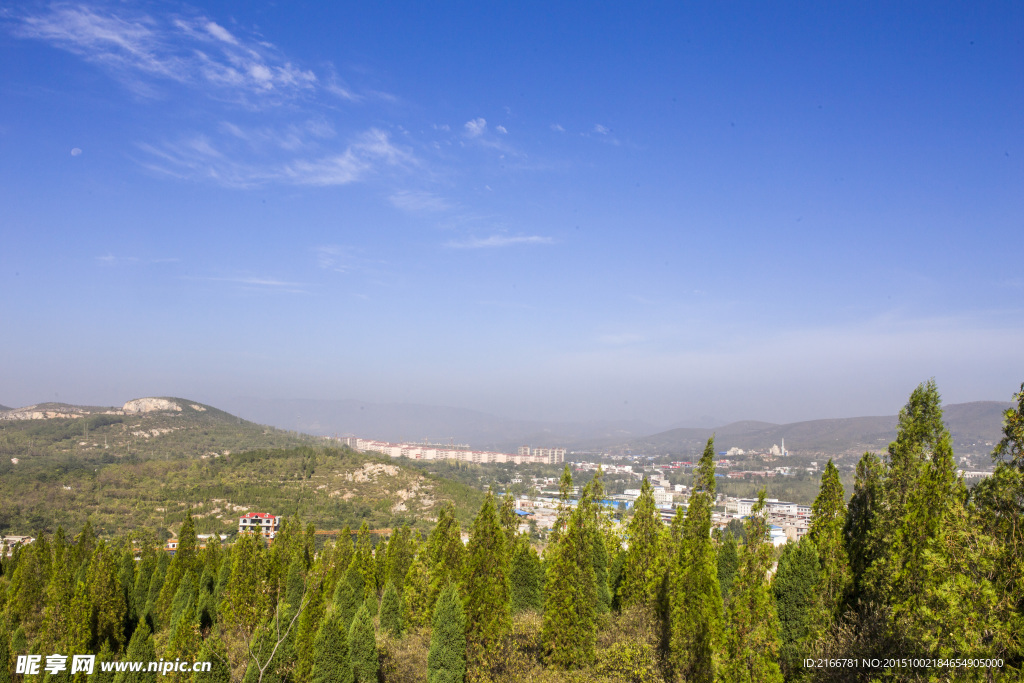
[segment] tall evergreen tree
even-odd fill
[[[718,555],[718,574],[720,589],[724,606],[727,607],[730,599],[734,580],[739,564],[739,557],[736,537],[727,529],[723,534],[723,540]]]
[[[560,480],[559,489],[559,501],[557,511],[556,519],[553,525],[550,537],[551,543],[557,543],[560,536],[568,522],[569,517],[571,513],[571,507],[570,502],[573,489],[573,482],[571,470],[567,462],[564,467]]]
[[[627,528],[628,547],[619,588],[619,605],[624,609],[637,604],[650,608],[654,607],[664,573],[664,538],[663,525],[654,501],[653,489],[645,476],[641,486],[641,492],[634,506],[634,515]]]
[[[769,591],[767,574],[772,563],[773,549],[769,539],[769,529],[766,516],[765,493],[763,489],[745,524],[747,541],[742,553],[739,571],[735,581],[726,621],[725,644],[720,670],[722,683],[780,683],[783,679],[777,660],[778,644],[778,620],[774,604]]]
[[[156,605],[155,613],[159,622],[163,625],[167,623],[172,602],[180,582],[189,571],[195,571],[198,560],[197,553],[197,542],[194,521],[189,509],[178,535],[178,544],[167,570]]]
[[[231,672],[224,643],[216,636],[212,635],[204,641],[196,661],[211,663],[210,672],[193,672],[192,683],[231,683]]]
[[[936,451],[951,451],[948,432],[942,420],[941,400],[933,379],[915,388],[899,415],[896,440],[888,446],[888,461],[882,484],[882,498],[873,523],[871,544],[875,547],[877,556],[871,566],[866,569],[866,586],[875,600],[888,603],[893,597],[898,603],[908,596],[907,592],[917,580],[923,537],[915,530],[907,527],[912,511],[908,510],[913,492],[919,489],[926,464]],[[948,492],[943,491],[935,504],[940,507],[946,505]],[[907,561],[913,563],[914,567],[906,567]],[[893,581],[900,573],[904,576]],[[929,520],[930,527],[935,520]]]
[[[373,554],[373,547],[368,524],[364,521],[358,530],[354,556],[362,579],[363,601],[373,596],[375,604],[377,595],[376,574],[376,566]],[[376,613],[371,607],[371,614]]]
[[[597,538],[589,486],[581,496],[555,546],[548,549],[552,554],[546,568],[547,575],[544,616],[541,639],[545,649],[545,657],[548,662],[562,668],[575,668],[593,663],[595,653],[596,629],[595,619],[597,596],[593,544]]]
[[[9,637],[8,630],[5,623],[0,619],[0,683],[12,683],[12,671],[13,671],[11,654],[9,646]],[[4,553],[0,553],[1,559]]]
[[[402,618],[403,608],[401,595],[392,583],[389,580],[382,595],[380,610],[380,627],[395,637],[400,636],[404,629]]]
[[[468,546],[468,558],[465,584],[466,588],[466,619],[467,659],[470,670],[488,671],[494,663],[499,650],[511,627],[508,573],[508,562],[506,558],[505,536],[500,526],[493,494],[488,493],[479,513],[475,518]]]
[[[501,526],[506,536],[506,547],[511,548],[518,531],[519,521],[519,517],[516,512],[515,498],[509,491],[502,497],[499,518]]]
[[[229,626],[237,626],[248,632],[252,632],[265,616],[267,608],[265,600],[264,581],[265,574],[264,565],[265,561],[262,541],[255,534],[242,534],[232,547],[231,557],[232,571],[220,610],[225,623]]]
[[[851,585],[847,602],[848,606],[856,606],[865,593],[864,579],[868,568],[873,564],[883,547],[877,540],[878,535],[874,530],[878,517],[883,495],[882,483],[884,475],[884,463],[872,453],[865,453],[856,466],[854,492],[849,503],[844,529],[844,538],[851,571]]]
[[[527,538],[523,536],[518,536],[515,542],[510,571],[511,603],[514,613],[529,609],[537,610],[541,609],[541,591],[543,580],[541,573],[540,559],[536,551],[530,544]]]
[[[118,568],[112,551],[101,540],[93,554],[88,573],[89,596],[92,608],[91,623],[97,649],[104,642],[108,642],[113,651],[118,651],[123,644],[124,626],[126,610],[125,600],[118,576]]]
[[[349,638],[350,654],[355,683],[376,683],[379,666],[373,620],[368,606],[365,602],[358,611],[350,627]]]
[[[359,608],[363,603],[363,581],[357,559],[353,557],[350,561],[349,567],[344,577],[338,583],[333,596],[334,607],[338,611],[342,626],[347,630]]]
[[[451,582],[440,595],[434,612],[430,646],[428,656],[428,683],[463,683],[466,670],[466,651],[465,616],[457,586]]]
[[[430,573],[429,609],[432,609],[441,591],[452,581],[461,584],[464,580],[466,556],[466,548],[462,542],[459,524],[455,516],[454,506],[448,502],[440,510],[438,520],[427,541],[426,565]]]
[[[349,649],[349,631],[340,619],[336,610],[331,609],[322,622],[316,636],[313,648],[313,658],[310,682],[315,683],[353,683],[354,679],[353,669]]]
[[[305,566],[304,561],[300,553],[294,553],[288,568],[286,580],[285,601],[286,605],[293,611],[297,611],[301,603],[305,589],[305,582],[303,574]]]
[[[670,649],[670,656],[675,672],[685,680],[714,683],[718,668],[717,656],[721,646],[722,630],[722,602],[718,577],[718,565],[715,547],[711,537],[712,511],[715,493],[714,437],[710,437],[695,471],[694,486],[690,497],[675,566],[672,571]]]
[[[129,644],[124,660],[131,661],[151,662],[157,659],[153,638],[148,625],[143,621],[135,631]],[[143,671],[121,671],[115,676],[114,683],[151,683],[155,678],[154,674]]]
[[[812,514],[809,535],[815,546],[821,565],[823,584],[822,607],[824,612],[819,618],[823,625],[837,615],[848,590],[850,579],[850,569],[843,532],[846,520],[845,494],[838,471],[830,458],[823,474],[818,494],[812,506]]]
[[[992,539],[991,566],[992,582],[996,591],[998,622],[992,625],[991,640],[992,656],[1003,658],[1007,663],[1007,670],[1016,669],[1018,675],[1024,675],[1024,526],[1021,522],[1024,518],[1024,383],[1014,398],[1018,404],[1004,412],[1004,436],[992,453],[996,465],[994,473],[976,486],[973,492],[975,507],[972,522],[983,530],[985,535]]]
[[[409,628],[422,627],[430,625],[431,613],[429,604],[430,586],[430,575],[422,559],[425,550],[415,556],[406,574],[404,584],[404,604],[403,621]]]
[[[415,553],[411,536],[411,531],[408,525],[404,525],[396,531],[388,545],[386,563],[386,581],[391,581],[399,590],[404,584],[404,580]]]
[[[823,589],[826,577],[821,567],[817,550],[811,537],[807,536],[798,543],[789,543],[784,548],[772,586],[772,591],[779,620],[779,662],[787,681],[804,680],[813,672],[803,666],[803,659],[813,656],[812,648],[822,625],[820,618],[821,603],[829,597]]]

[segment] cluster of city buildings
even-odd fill
[[[564,462],[566,450],[557,448],[533,448],[529,446],[520,446],[516,454],[508,453],[473,450],[464,445],[450,445],[421,443],[396,443],[351,437],[347,437],[338,440],[359,452],[378,452],[394,458],[401,457],[420,460],[454,460],[478,463],[519,463],[558,464]]]

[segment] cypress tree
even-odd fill
[[[116,561],[106,544],[101,541],[93,554],[88,573],[89,598],[92,606],[91,626],[97,646],[108,641],[112,650],[117,651],[122,647],[123,643],[126,608],[124,595],[120,583]]]
[[[156,604],[155,614],[161,624],[167,623],[173,598],[178,589],[180,582],[189,571],[195,571],[198,559],[197,554],[197,542],[194,521],[189,509],[178,535],[178,544],[167,570]]]
[[[783,679],[777,662],[778,640],[778,620],[774,603],[769,592],[767,574],[772,562],[773,550],[770,541],[765,509],[765,493],[762,488],[757,502],[746,522],[747,542],[742,552],[740,568],[735,582],[726,621],[725,646],[720,670],[722,683],[781,683]]]
[[[6,624],[0,619],[0,683],[12,683],[12,672],[13,670],[11,653],[9,648],[8,631]],[[4,554],[0,551],[0,558]]]
[[[211,663],[211,668],[209,672],[193,672],[192,683],[231,683],[231,672],[227,658],[226,649],[223,643],[218,637],[211,635],[203,643],[196,661]]]
[[[390,551],[391,539],[383,538],[374,549],[374,557],[375,585],[382,592],[387,582],[387,557]]]
[[[421,552],[414,557],[405,577],[403,622],[410,627],[422,627],[430,624],[431,612],[429,604],[430,586],[430,576],[421,556],[425,553]]]
[[[397,588],[402,586],[414,555],[414,549],[411,537],[411,531],[408,525],[403,525],[393,536],[388,544],[386,566],[387,580],[391,581]]]
[[[724,539],[718,555],[718,574],[720,589],[724,606],[727,607],[730,599],[734,580],[739,564],[739,558],[736,540],[732,533],[727,530],[724,533]]]
[[[508,490],[502,498],[499,518],[501,526],[506,536],[506,547],[511,548],[518,530],[519,522],[519,517],[516,513],[515,499]]]
[[[373,549],[368,525],[364,520],[358,532],[354,556],[362,581],[362,600],[367,602],[372,615],[376,615],[376,599],[377,595],[376,574],[376,567],[373,555]]]
[[[224,622],[229,626],[240,626],[244,631],[252,632],[261,621],[266,611],[265,599],[263,590],[264,570],[264,554],[262,540],[252,533],[241,534],[232,547],[231,558],[232,569],[227,588],[223,597],[220,612]]]
[[[822,625],[819,614],[822,601],[828,599],[827,593],[823,591],[826,578],[819,563],[819,556],[813,540],[809,535],[797,543],[787,543],[778,564],[778,568],[771,588],[779,618],[779,663],[787,681],[803,680],[812,672],[803,666],[803,660],[813,655],[812,647]]]
[[[399,637],[404,629],[402,618],[403,608],[401,595],[392,582],[388,581],[381,600],[380,613],[380,627],[395,637]]]
[[[148,596],[149,587],[152,577],[157,565],[157,555],[152,545],[147,543],[143,546],[140,560],[138,564],[135,581],[132,593],[132,599],[130,604],[132,617],[135,622],[141,621],[145,616],[145,608]]]
[[[314,644],[311,678],[312,683],[352,683],[354,679],[352,664],[349,652],[349,637],[348,630],[339,618],[337,611],[332,609],[328,613],[317,632]]]
[[[354,556],[345,575],[338,583],[333,596],[334,609],[339,612],[339,618],[343,628],[348,629],[359,608],[362,604],[363,590],[362,576]]]
[[[993,656],[1007,661],[1007,669],[1016,668],[1018,675],[1024,674],[1024,551],[1024,524],[1020,524],[1024,516],[1024,383],[1015,397],[1017,405],[1008,409],[1004,414],[1003,438],[992,452],[996,466],[993,474],[974,487],[973,496],[975,507],[972,521],[993,543],[989,553],[992,581],[998,605],[998,617],[991,625],[991,645],[987,650]],[[965,559],[981,566],[975,552],[965,554]]]
[[[545,657],[548,662],[562,668],[574,668],[591,664],[595,658],[597,592],[593,558],[593,544],[596,538],[590,492],[587,488],[572,512],[565,527],[552,551],[552,557],[546,568],[547,575],[544,616],[541,638],[545,651]]]
[[[379,666],[373,620],[368,606],[365,602],[358,611],[352,623],[349,634],[350,653],[355,683],[376,683]]]
[[[304,561],[300,554],[295,553],[289,565],[286,580],[285,603],[293,612],[297,611],[301,603],[305,589],[305,584],[303,574],[305,567]]]
[[[872,598],[880,603],[901,602],[920,586],[915,586],[920,568],[920,552],[924,538],[918,531],[906,525],[920,510],[908,510],[913,492],[919,490],[926,463],[937,450],[950,451],[949,435],[942,420],[941,400],[933,379],[915,389],[899,414],[896,440],[889,445],[887,466],[882,484],[882,500],[873,523],[871,544],[876,548],[877,559],[866,569],[865,581]],[[940,492],[940,497],[932,501],[938,508],[947,504],[947,492]],[[935,522],[926,519],[929,528]]]
[[[823,474],[818,494],[812,506],[812,516],[809,535],[815,546],[820,561],[823,581],[823,613],[819,616],[822,625],[836,616],[848,589],[850,578],[849,562],[843,535],[846,519],[845,493],[836,467],[830,458]]]
[[[573,483],[571,471],[569,465],[565,464],[560,480],[559,489],[559,501],[556,518],[550,536],[551,543],[557,543],[560,536],[568,522],[571,511],[570,501],[573,488]]]
[[[670,643],[670,655],[675,671],[687,681],[714,683],[718,667],[717,656],[721,646],[722,628],[722,602],[718,577],[718,564],[714,545],[711,536],[712,509],[715,493],[714,437],[708,439],[704,452],[695,471],[695,480],[682,530],[682,537],[672,573]]]
[[[157,659],[152,635],[147,624],[144,620],[136,629],[131,639],[124,660],[129,661],[136,661],[149,662]],[[155,680],[155,673],[123,671],[117,673],[114,679],[114,683],[149,683]]]
[[[634,515],[627,528],[628,547],[620,581],[619,594],[619,603],[622,610],[637,604],[652,609],[655,604],[664,572],[663,526],[653,498],[653,489],[645,476],[642,483],[640,495],[635,503]]]
[[[475,519],[469,543],[466,582],[466,621],[467,659],[470,670],[490,671],[500,647],[511,627],[505,536],[500,527],[493,494],[489,493]]]
[[[332,594],[339,580],[344,577],[354,553],[354,548],[351,529],[346,525],[338,536],[331,555],[330,567],[325,585],[327,591]]]
[[[542,576],[539,557],[536,551],[525,537],[521,536],[516,539],[510,571],[511,603],[513,611],[518,612],[530,609],[539,610],[542,604],[541,599]]]
[[[440,595],[434,612],[430,646],[428,656],[428,683],[463,683],[466,671],[466,653],[465,616],[457,586],[450,583]]]
[[[430,573],[430,588],[427,606],[432,609],[441,591],[452,581],[460,584],[464,581],[466,549],[462,542],[459,524],[455,516],[454,506],[447,502],[440,510],[437,523],[429,536],[427,543],[425,563]]]
[[[855,607],[865,593],[864,579],[868,569],[879,555],[882,547],[877,541],[878,535],[874,529],[878,519],[883,494],[882,483],[884,472],[884,465],[878,457],[871,453],[865,453],[856,465],[854,491],[849,504],[844,527],[844,539],[850,564],[851,582],[847,603],[848,607]]]

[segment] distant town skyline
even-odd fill
[[[1024,380],[1024,283],[1019,262],[1024,249],[1023,6],[766,6],[755,3],[698,6],[570,4],[317,6],[169,2],[56,4],[28,2],[0,9],[0,404],[16,407],[46,401],[114,406],[144,396],[179,396],[222,406],[234,398],[339,399],[461,407],[523,420],[642,420],[657,424],[748,418],[776,422],[895,413],[918,383],[934,376],[946,402],[1008,401]]]

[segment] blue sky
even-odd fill
[[[714,3],[692,4],[494,3],[115,3],[5,3],[0,19],[0,403],[18,405],[49,400],[112,405],[142,395],[181,395],[217,404],[230,397],[339,398],[464,406],[513,417],[558,419],[637,418],[669,425],[705,415],[778,421],[894,412],[917,383],[934,375],[947,402],[1009,398],[1024,379],[1024,237],[1024,7],[1017,3],[954,4]]]

